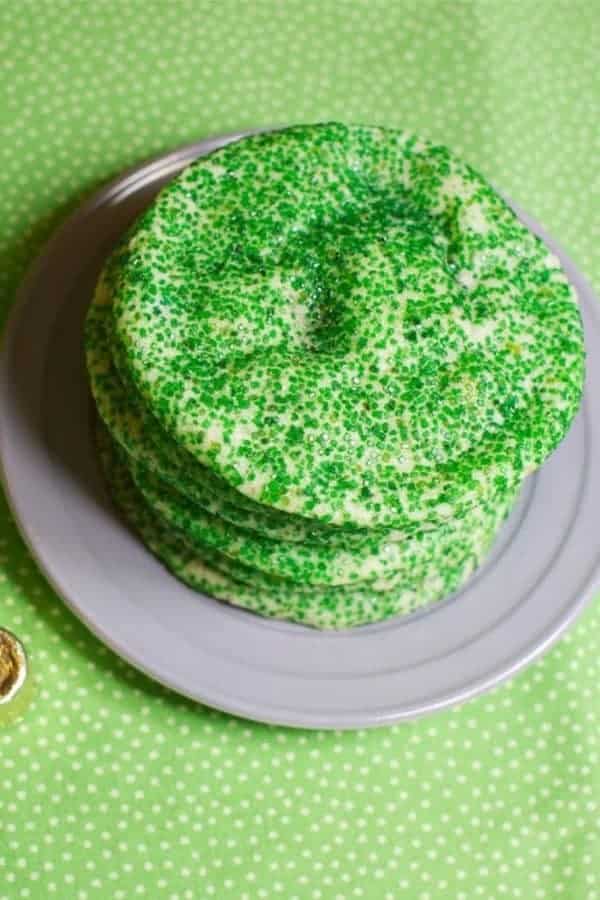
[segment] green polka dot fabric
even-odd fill
[[[4,507],[0,529],[0,624],[18,634],[29,651],[35,683],[29,704],[18,723],[0,718],[0,898],[202,900],[206,898],[312,900],[473,900],[600,899],[600,611],[593,604],[557,646],[510,682],[463,706],[411,723],[377,730],[340,733],[295,731],[245,722],[191,703],[154,684],[105,649],[64,607],[33,564]],[[2,96],[0,119],[0,293],[4,317],[26,266],[56,225],[90,190],[141,159],[193,139],[252,126],[330,120],[370,122],[406,130],[446,143],[537,218],[568,249],[595,286],[600,287],[598,133],[600,11],[595,3],[471,2],[232,2],[132,0],[6,0],[0,7]]]

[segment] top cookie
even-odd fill
[[[245,138],[199,159],[163,190],[111,258],[105,277],[113,302],[113,336],[127,373],[160,423],[180,445],[243,494],[269,506],[339,525],[386,528],[402,522],[405,506],[445,504],[436,484],[461,480],[463,466],[476,478],[478,456],[482,459],[482,477],[489,477],[491,454],[501,472],[523,477],[551,452],[564,435],[580,401],[585,363],[578,304],[557,259],[523,225],[485,180],[446,149],[394,130],[331,123],[296,127]]]

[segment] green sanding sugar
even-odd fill
[[[581,399],[584,368],[582,330],[576,297],[557,261],[483,178],[446,149],[395,130],[331,123],[297,127],[246,138],[198,160],[167,186],[113,252],[100,279],[86,325],[86,351],[93,395],[115,448],[103,453],[115,496],[153,551],[185,582],[257,611],[326,627],[340,627],[397,613],[453,590],[478,561],[523,478],[541,463],[565,435]]]

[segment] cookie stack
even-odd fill
[[[98,439],[104,471],[116,503],[150,549],[177,576],[196,589],[266,615],[324,628],[349,627],[405,613],[454,591],[483,559],[525,476],[537,467],[563,438],[580,402],[584,368],[582,329],[576,298],[557,261],[480,176],[445,149],[395,130],[332,123],[297,127],[241,139],[197,161],[165,188],[112,254],[102,273],[86,323],[87,363],[100,422]]]

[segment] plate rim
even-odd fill
[[[351,713],[340,714],[334,722],[327,713],[297,714],[287,708],[264,710],[249,703],[232,701],[230,695],[219,695],[218,691],[201,697],[181,683],[174,673],[166,675],[132,652],[93,619],[61,583],[60,574],[55,572],[21,508],[19,498],[13,489],[7,462],[7,447],[10,440],[9,429],[0,427],[0,476],[7,500],[19,531],[33,558],[52,588],[74,614],[106,645],[145,675],[192,700],[214,706],[226,712],[256,721],[302,728],[330,728],[337,729],[374,727],[417,718],[437,710],[461,704],[510,678],[548,650],[576,620],[593,596],[600,581],[600,556],[579,589],[571,595],[577,598],[553,619],[540,641],[538,635],[517,658],[508,658],[477,680],[414,707],[375,715]],[[0,360],[0,425],[8,417],[3,396],[9,394],[11,349],[18,332],[22,314],[31,299],[32,288],[70,232],[102,206],[108,204],[131,183],[128,193],[139,190],[139,186],[152,181],[158,175],[177,173],[190,159],[250,132],[235,131],[186,144],[131,167],[83,200],[55,231],[30,266],[19,288],[3,330]],[[563,264],[568,263],[572,274],[577,276],[579,294],[585,293],[589,312],[600,329],[600,309],[591,287],[573,261],[533,218],[527,215],[515,204],[510,203],[517,212],[560,258]]]

